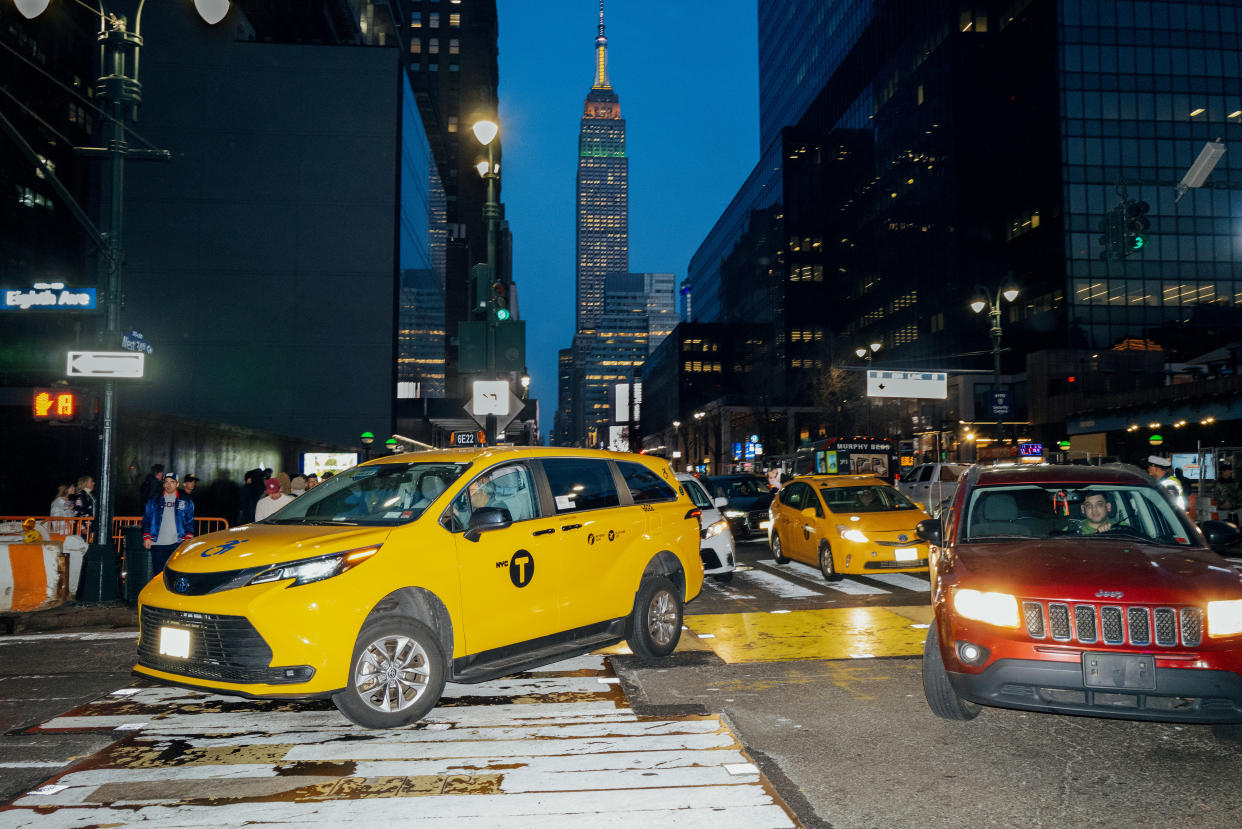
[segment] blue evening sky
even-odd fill
[[[610,0],[605,7],[610,79],[627,122],[631,272],[670,272],[683,279],[693,254],[758,159],[756,0],[716,0],[710,3],[685,0]],[[514,240],[514,274],[522,316],[527,326],[527,361],[532,379],[531,396],[540,399],[541,431],[549,435],[557,400],[557,350],[571,345],[574,323],[575,198],[578,133],[583,103],[593,81],[598,5],[592,0],[499,0],[500,118],[503,144],[502,197]]]

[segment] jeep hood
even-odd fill
[[[1001,543],[961,544],[956,549],[953,579],[959,586],[1010,593],[1018,597],[1051,600],[1159,604],[1197,604],[1217,598],[1242,598],[1242,581],[1237,570],[1210,550],[1196,547],[1168,547],[1125,538],[1069,538]]]

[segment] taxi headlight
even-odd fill
[[[731,518],[741,518],[745,517],[746,513],[744,511],[733,509],[727,509],[723,512],[725,516]]]
[[[853,542],[860,543],[867,543],[870,539],[860,530],[846,527],[841,525],[836,525],[842,539]]]
[[[955,611],[962,617],[1001,627],[1018,627],[1019,623],[1018,605],[1015,597],[1009,594],[994,592],[986,592],[970,589],[959,589],[954,592],[953,601]]]
[[[728,523],[722,519],[713,523],[704,529],[702,535],[704,539],[710,538],[725,532],[728,528]]]
[[[321,556],[275,565],[261,572],[249,581],[247,585],[254,585],[293,579],[287,587],[302,585],[330,578],[351,569],[372,556],[379,550],[381,545],[344,551],[325,556]]]
[[[1208,601],[1207,606],[1207,632],[1209,636],[1227,636],[1242,633],[1242,600],[1225,600],[1221,601]]]

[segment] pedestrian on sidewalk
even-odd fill
[[[277,478],[269,478],[266,483],[266,496],[259,501],[255,509],[255,521],[261,521],[276,512],[288,503],[293,502],[294,496],[281,492],[281,484]]]
[[[140,484],[139,496],[140,502],[144,507],[147,503],[161,491],[161,480],[164,474],[164,466],[161,464],[153,464],[148,475]]]
[[[80,519],[93,519],[95,515],[95,499],[93,494],[96,483],[91,475],[82,475],[76,485],[77,493],[73,499],[74,516]],[[87,522],[82,522],[80,535],[89,542],[91,533],[90,526]]]
[[[49,516],[66,518],[74,516],[73,499],[76,495],[76,486],[72,483],[58,485],[57,493],[49,506]],[[65,535],[69,534],[71,526],[68,522],[49,522],[49,532]]]
[[[152,575],[160,573],[164,568],[170,555],[182,542],[193,538],[194,504],[179,491],[176,472],[167,472],[162,477],[162,491],[146,503],[142,525],[144,547],[151,551]]]

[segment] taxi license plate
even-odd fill
[[[917,561],[919,557],[918,552],[918,548],[895,548],[895,560],[900,561]]]
[[[759,522],[759,529],[770,529],[772,521],[768,520],[763,520]]]
[[[159,641],[159,654],[180,658],[190,658],[190,630],[168,627],[161,627]]]

